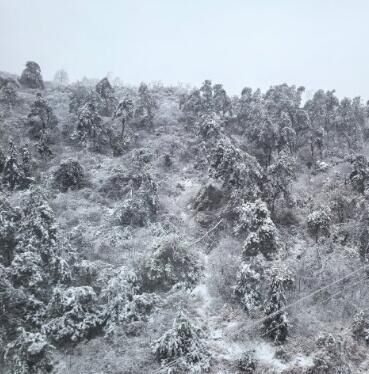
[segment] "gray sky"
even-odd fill
[[[51,79],[57,69],[64,68],[73,80],[86,76],[100,78],[111,72],[127,83],[158,80],[167,83],[183,82],[198,85],[205,79],[212,79],[214,83],[222,83],[230,93],[239,93],[244,86],[267,88],[271,85],[285,82],[290,84],[303,85],[310,89],[336,89],[339,95],[369,97],[369,48],[367,44],[369,37],[369,1],[350,0],[137,0],[0,0],[0,70],[21,74],[25,61],[34,60],[40,64],[45,79]]]

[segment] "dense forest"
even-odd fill
[[[87,79],[69,84],[67,71],[58,70],[53,81],[44,81],[39,64],[29,60],[20,76],[0,72],[0,373],[19,374],[139,374],[224,373],[349,374],[369,372],[369,151],[369,105],[356,98],[338,98],[334,91],[317,90],[309,99],[303,87],[280,84],[263,91],[245,87],[239,96],[230,96],[222,86],[206,79],[198,88],[141,83],[138,87],[125,85],[118,79]]]

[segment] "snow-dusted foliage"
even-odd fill
[[[222,84],[212,84],[211,80],[205,80],[200,89],[194,89],[188,94],[184,96],[181,105],[182,110],[186,115],[188,120],[196,120],[200,116],[209,114],[213,112],[223,117],[232,115],[232,103]]]
[[[211,357],[206,344],[204,333],[191,322],[183,312],[179,312],[175,319],[171,328],[153,344],[153,351],[162,366],[162,373],[172,374],[196,373],[207,372],[210,368],[210,361]]]
[[[363,311],[360,311],[355,315],[353,320],[351,329],[355,339],[363,341],[368,345],[369,345],[369,318],[368,314]]]
[[[120,119],[122,123],[122,127],[121,136],[125,135],[124,134],[125,125],[128,121],[132,119],[134,115],[134,105],[132,99],[128,97],[127,97],[122,100],[119,103],[116,109],[114,114],[114,118],[118,118]]]
[[[9,203],[6,198],[4,194],[0,194],[0,255],[0,262],[6,266],[10,265],[14,255],[14,251],[16,243],[16,236],[17,226],[19,222],[20,218],[20,212],[13,208]]]
[[[236,299],[242,306],[247,313],[252,314],[260,309],[263,305],[264,300],[265,282],[269,280],[266,263],[263,257],[259,255],[250,259],[248,262],[243,262],[237,274],[237,279],[234,288],[234,295]]]
[[[30,155],[27,147],[23,148],[21,157],[20,158],[18,150],[12,139],[10,139],[9,144],[7,157],[6,157],[2,174],[2,185],[7,189],[11,190],[24,189],[28,188],[32,181],[31,175],[30,164]]]
[[[267,186],[266,191],[267,199],[269,203],[271,211],[274,212],[275,208],[275,203],[278,198],[282,195],[285,201],[289,203],[290,197],[290,190],[289,188],[295,176],[296,163],[289,153],[284,150],[279,153],[279,154],[275,161],[268,167],[267,172]]]
[[[2,81],[0,77],[0,102],[5,102],[11,109],[16,103],[18,98],[17,91],[17,85],[15,84],[10,80],[5,79]]]
[[[60,69],[54,73],[54,82],[59,85],[64,86],[68,85],[69,81],[69,77],[67,71],[65,71],[64,69]]]
[[[134,295],[138,293],[140,289],[140,281],[135,274],[124,267],[121,267],[115,270],[109,270],[109,279],[105,283],[101,292],[100,297],[106,305],[106,312],[110,321],[115,322],[119,322],[124,318],[123,315],[125,311],[126,304],[133,299]]]
[[[39,140],[37,144],[37,150],[42,159],[45,160],[49,159],[53,154],[50,148],[48,138],[48,134],[47,130],[42,130],[40,134]]]
[[[45,293],[49,292],[48,288],[51,284],[59,282],[64,282],[69,279],[70,273],[65,259],[61,257],[61,251],[62,243],[57,241],[57,230],[54,214],[49,205],[45,197],[40,189],[36,189],[30,192],[23,209],[19,226],[17,227],[16,240],[15,255],[12,261],[10,271],[15,285],[27,287],[41,297],[45,297]]]
[[[77,161],[73,160],[69,160],[62,163],[59,167],[54,174],[54,186],[62,192],[66,192],[70,189],[71,190],[77,190],[82,188],[86,185],[87,181],[86,176],[82,167]]]
[[[256,196],[260,189],[263,176],[262,170],[255,158],[235,147],[228,138],[225,138],[220,139],[212,150],[209,156],[209,173],[213,178],[221,180],[226,188],[230,189],[243,190],[245,195]]]
[[[1,149],[0,150],[0,175],[3,171],[5,166],[6,159],[5,155]]]
[[[47,341],[45,336],[39,333],[28,332],[21,328],[20,328],[16,339],[7,345],[5,355],[5,364],[8,370],[7,373],[12,374],[40,374],[51,373],[53,370],[53,365],[51,355],[53,348]]]
[[[351,184],[354,190],[359,192],[359,193],[363,194],[367,193],[369,185],[369,167],[368,162],[366,157],[362,155],[357,155],[353,157],[351,162],[353,166],[353,170],[349,176]]]
[[[316,338],[316,344],[318,351],[314,358],[314,362],[312,367],[307,370],[307,374],[334,374],[338,373],[343,374],[354,374],[349,365],[346,361],[341,349],[343,341],[340,337],[336,337],[331,334],[323,333]]]
[[[73,134],[72,137],[78,140],[82,145],[87,145],[88,141],[92,141],[92,145],[97,151],[104,141],[103,137],[104,133],[102,125],[102,119],[98,114],[95,106],[92,102],[88,102],[79,109],[77,113],[78,119],[76,130]]]
[[[124,200],[116,212],[120,224],[124,226],[130,225],[133,226],[144,226],[153,221],[157,213],[159,205],[157,194],[157,186],[149,174],[145,174],[140,177],[138,188],[136,187],[134,178],[129,180],[133,182],[130,183],[129,194]]]
[[[314,237],[316,242],[317,242],[320,236],[330,236],[330,229],[331,219],[330,212],[329,208],[321,207],[308,215],[307,220],[308,229],[310,234]]]
[[[22,86],[29,88],[36,89],[42,89],[44,88],[44,84],[43,79],[41,73],[41,69],[39,65],[35,62],[31,61],[26,62],[26,67],[23,71],[21,76],[19,80]]]
[[[279,271],[272,276],[269,299],[264,308],[264,311],[267,317],[264,321],[264,334],[272,339],[276,342],[281,343],[287,340],[289,326],[289,322],[287,318],[287,313],[285,309],[287,302],[285,294],[285,290],[293,284],[293,279],[290,273],[286,271]]]
[[[338,99],[333,91],[318,91],[312,95],[302,87],[281,84],[266,90],[244,88],[240,95],[228,96],[223,86],[206,79],[197,89],[182,85],[165,86],[159,82],[129,87],[117,79],[85,79],[69,85],[60,73],[56,82],[47,82],[40,96],[40,68],[30,63],[18,84],[14,75],[0,71],[0,295],[0,372],[17,374],[72,373],[223,373],[346,374],[368,372],[368,274],[369,244],[368,166],[369,104],[358,99]],[[322,332],[328,333],[314,344],[312,339]]]
[[[97,84],[95,88],[97,93],[101,98],[103,103],[100,113],[101,115],[106,117],[110,117],[114,114],[117,103],[117,99],[116,99],[114,94],[114,90],[109,81],[106,77],[97,83]]]
[[[50,301],[47,306],[46,311],[48,318],[48,322],[43,325],[42,329],[45,334],[54,341],[59,344],[70,342],[76,342],[83,339],[97,334],[101,328],[104,322],[103,314],[97,306],[97,296],[91,287],[85,286],[80,287],[70,287],[65,289],[59,288],[55,288]]]
[[[244,203],[238,210],[239,217],[238,222],[235,228],[235,232],[238,234],[246,233],[246,239],[243,246],[243,254],[245,258],[252,256],[255,256],[261,253],[267,258],[269,258],[275,253],[278,248],[278,234],[277,229],[270,217],[270,213],[265,203],[259,199],[252,203]]]
[[[42,97],[41,93],[36,93],[36,99],[32,105],[30,109],[30,113],[28,115],[29,120],[29,124],[32,128],[31,131],[32,135],[38,138],[42,130],[48,129],[52,129],[56,127],[58,123],[58,120],[49,104],[48,103],[45,98]]]
[[[136,104],[135,113],[135,117],[139,124],[142,126],[149,128],[153,126],[153,122],[156,110],[157,110],[158,106],[157,102],[155,98],[149,88],[145,83],[141,83],[138,89],[138,100]]]
[[[186,244],[183,239],[174,234],[163,238],[159,242],[154,245],[151,255],[145,260],[142,267],[143,289],[151,291],[158,290],[169,290],[173,285],[182,286],[186,288],[191,288],[198,282],[200,275],[201,267],[197,259],[190,249],[186,248]]]
[[[238,362],[237,367],[240,373],[251,374],[253,374],[256,370],[256,363],[252,356],[252,352],[244,352]]]
[[[94,90],[80,83],[78,83],[70,87],[69,102],[69,112],[71,113],[78,114],[79,110],[87,103],[92,103],[98,112],[101,110],[103,105],[101,97],[97,94],[96,90]]]

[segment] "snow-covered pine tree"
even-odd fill
[[[5,162],[2,178],[2,182],[5,187],[11,190],[14,190],[21,187],[24,178],[22,168],[19,162],[18,155],[18,151],[12,139],[10,139],[9,142],[8,153]]]
[[[290,287],[293,283],[293,279],[291,273],[288,271],[281,270],[275,272],[272,277],[269,299],[264,309],[264,312],[267,317],[263,322],[264,328],[263,336],[267,336],[277,343],[282,343],[286,341],[288,334],[289,323],[287,317],[287,313],[285,309],[287,302],[285,294],[286,289]]]
[[[210,363],[211,357],[205,342],[205,338],[203,332],[198,328],[194,326],[184,312],[180,311],[174,320],[172,328],[165,332],[153,345],[153,351],[159,361],[163,367],[163,373],[177,373],[182,374],[189,373],[193,374],[201,372],[206,372],[210,370]],[[170,369],[165,368],[168,365]]]
[[[7,200],[4,194],[0,193],[0,263],[6,265],[4,266],[9,266],[14,256],[14,252],[16,244],[16,233],[18,226],[20,218],[20,213],[11,206]]]
[[[78,119],[76,131],[74,135],[80,143],[86,145],[90,138],[95,146],[98,146],[99,138],[103,130],[102,125],[102,119],[98,114],[95,106],[92,102],[88,102],[78,110]]]

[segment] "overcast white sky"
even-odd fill
[[[127,83],[160,80],[164,83],[182,82],[198,85],[206,78],[223,84],[230,93],[239,93],[244,86],[267,88],[271,85],[285,82],[290,84],[303,85],[311,89],[336,89],[340,95],[369,97],[369,46],[369,1],[359,0],[130,0],[0,0],[0,70],[21,74],[25,61],[34,60],[40,64],[45,79],[51,79],[57,69],[64,68],[73,80],[86,76],[100,78],[111,72]]]

